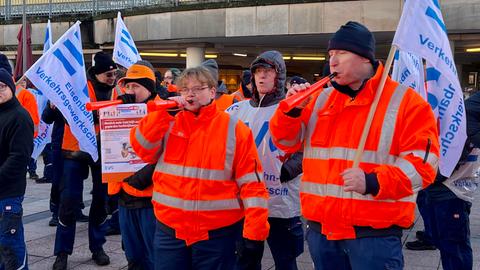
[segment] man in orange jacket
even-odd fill
[[[432,183],[436,173],[439,154],[438,133],[434,116],[430,106],[415,92],[387,78],[365,145],[359,168],[352,168],[353,161],[367,117],[384,69],[381,63],[375,60],[375,40],[371,32],[364,26],[356,22],[349,22],[337,31],[329,42],[330,70],[337,73],[332,88],[328,88],[290,111],[277,110],[269,125],[277,147],[291,153],[304,146],[303,175],[300,192],[302,212],[308,223],[307,240],[316,269],[403,269],[403,261],[401,237],[402,230],[412,225],[414,220],[415,199],[418,191]],[[289,96],[305,90],[307,84],[293,87],[287,92]]]
[[[259,253],[263,254],[263,242],[267,238],[269,229],[267,204],[268,198],[264,183],[261,179],[261,166],[251,132],[246,125],[225,113],[217,109],[214,99],[217,83],[206,69],[201,67],[186,69],[178,79],[180,97],[172,97],[182,109],[174,118],[164,110],[149,113],[131,132],[131,144],[136,153],[146,162],[156,165],[153,177],[153,202],[155,215],[157,220],[154,244],[156,270],[183,269],[233,269],[235,262],[236,241],[241,239],[238,246],[242,246],[240,259],[247,260]]]

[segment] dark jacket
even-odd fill
[[[52,145],[52,149],[59,150],[60,152],[62,146],[64,130],[65,120],[61,112],[57,108],[53,109],[50,106],[50,102],[48,102],[47,105],[42,113],[41,120],[48,124],[53,124],[51,143]]]
[[[25,194],[26,184],[26,178],[27,164],[29,163],[33,149],[33,136],[34,128],[32,120],[29,114],[20,104],[14,95],[12,99],[0,105],[0,195],[0,199],[22,196]]]
[[[260,97],[255,84],[254,76],[252,75],[252,87],[253,95],[249,102],[252,107],[266,107],[278,104],[282,100],[285,98],[285,94],[286,66],[282,55],[277,51],[268,51],[261,54],[252,62],[251,66],[253,66],[257,63],[264,62],[274,65],[277,72],[275,87],[275,91],[267,94],[260,100]],[[293,179],[303,172],[302,166],[303,152],[297,152],[288,158],[282,165],[280,177],[281,182],[285,182]],[[251,70],[252,74],[255,72]]]

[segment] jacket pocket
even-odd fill
[[[165,151],[164,160],[167,162],[177,162],[185,159],[185,157],[188,145],[188,138],[181,132],[177,132],[172,130],[172,131],[169,135],[169,136]]]
[[[2,210],[2,212],[0,216],[0,231],[3,236],[11,236],[17,234],[21,226],[22,222],[22,220],[23,210],[19,207],[7,205]]]
[[[317,116],[318,118],[312,134],[311,142],[313,146],[322,146],[329,145],[330,136],[336,132],[333,130],[336,117],[337,113],[333,111],[329,110],[325,110],[318,112]]]

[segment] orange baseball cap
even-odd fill
[[[153,70],[150,68],[146,66],[138,64],[133,64],[127,71],[125,77],[121,78],[118,82],[119,85],[123,85],[126,80],[131,81],[129,80],[145,79],[149,79],[153,81],[153,82],[157,81]]]

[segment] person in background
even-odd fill
[[[130,137],[132,148],[142,160],[150,164],[156,164],[153,180],[153,205],[157,221],[154,239],[155,270],[186,269],[233,269],[236,258],[235,252],[237,243],[243,247],[242,252],[246,259],[251,257],[252,246],[262,246],[269,229],[267,203],[268,197],[264,182],[260,178],[262,167],[256,150],[251,131],[244,124],[217,108],[214,100],[217,83],[204,67],[187,68],[177,80],[180,96],[172,98],[182,110],[174,117],[170,116],[166,110],[151,112],[140,121],[139,125],[131,130]]]
[[[154,270],[154,259],[153,242],[155,230],[155,219],[152,202],[151,203],[153,186],[152,178],[155,166],[154,164],[149,164],[131,176],[124,179],[123,183],[108,183],[108,187],[109,195],[119,195],[118,203],[120,228],[129,270],[134,270],[139,269],[150,270]],[[125,77],[121,79],[118,83],[125,88],[125,94],[118,97],[124,104],[133,103],[145,103],[151,100],[160,100],[155,90],[155,82],[156,80],[153,68],[150,63],[143,60],[133,65],[129,68]]]
[[[15,85],[10,72],[0,67],[0,187],[0,226],[1,230],[0,241],[0,269],[28,269],[28,258],[24,236],[24,230],[22,218],[23,214],[22,202],[24,198],[26,187],[26,168],[33,150],[33,135],[34,131],[33,122],[27,111],[21,106],[15,95]]]
[[[219,70],[217,62],[213,59],[209,59],[201,63],[201,66],[207,69],[211,74],[215,81],[217,81],[216,91],[215,98],[215,102],[219,110],[224,111],[232,104],[238,101],[234,96],[228,94],[227,88],[223,81],[219,81]]]
[[[264,171],[264,178],[270,198],[268,203],[270,231],[267,241],[275,263],[275,270],[297,270],[296,258],[304,251],[304,237],[300,212],[300,201],[299,196],[300,180],[299,176],[302,172],[302,153],[286,154],[273,145],[268,127],[270,119],[278,106],[279,102],[285,98],[285,87],[286,67],[282,55],[277,51],[267,51],[259,55],[251,64],[253,94],[251,99],[236,103],[227,109],[227,113],[241,120],[248,125],[256,139],[256,146]],[[257,264],[245,264],[240,259],[237,269],[261,269],[262,249],[256,252]]]
[[[240,101],[247,100],[251,98],[252,98],[252,82],[251,84],[252,78],[252,74],[250,70],[245,70],[242,72],[241,83],[238,90],[231,94],[236,100]]]
[[[62,147],[63,161],[64,168],[60,187],[59,222],[56,233],[54,253],[56,259],[52,270],[62,270],[67,269],[67,265],[68,255],[72,254],[74,245],[76,225],[76,213],[80,206],[83,192],[83,182],[88,176],[90,168],[91,172],[93,185],[92,190],[92,203],[90,207],[89,218],[88,232],[89,240],[89,249],[92,253],[92,259],[96,264],[101,266],[110,264],[110,258],[104,251],[103,246],[106,241],[105,237],[107,213],[106,209],[107,189],[107,185],[102,183],[100,159],[96,162],[93,161],[89,154],[80,150],[78,142],[70,130],[69,125],[65,125]],[[88,69],[87,73],[89,97],[91,101],[103,101],[110,100],[113,94],[112,92],[116,81],[117,71],[117,66],[113,61],[111,55],[103,52],[97,52],[94,57],[94,61],[95,65]],[[96,111],[93,111],[95,130],[98,132],[98,116]]]

